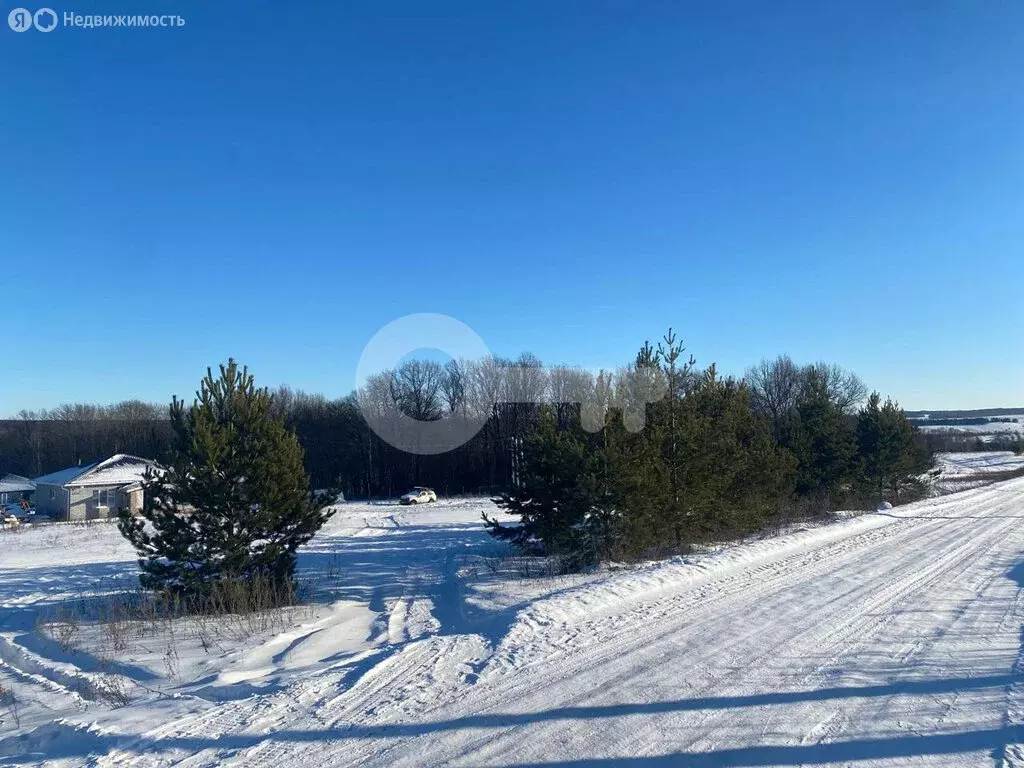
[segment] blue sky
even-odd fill
[[[57,29],[51,33],[0,31],[0,138],[5,148],[0,188],[0,288],[5,298],[0,414],[71,401],[109,402],[130,397],[159,401],[191,393],[206,367],[235,355],[266,385],[283,383],[336,396],[350,391],[359,354],[378,328],[407,313],[438,311],[467,323],[500,355],[531,350],[545,362],[614,367],[630,359],[641,342],[674,326],[698,360],[736,373],[765,355],[840,362],[910,408],[1024,406],[1022,291],[1024,287],[1024,6],[1018,2],[500,2],[168,3],[145,10],[184,16],[183,29]],[[141,13],[138,4],[81,2],[57,13]]]

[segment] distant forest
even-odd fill
[[[943,431],[928,431],[918,430],[916,437],[917,442],[931,452],[949,453],[954,452],[1005,451],[1024,452],[1024,437],[1013,433],[1007,433],[983,435],[966,431],[947,430]]]
[[[305,452],[305,466],[315,488],[338,487],[350,498],[394,497],[415,485],[430,485],[443,494],[491,494],[506,489],[514,476],[517,451],[530,427],[539,402],[554,397],[590,374],[563,367],[545,369],[534,356],[525,354],[514,360],[495,359],[442,365],[434,361],[415,360],[371,378],[363,389],[337,400],[280,386],[274,393],[275,409],[299,438]],[[109,406],[70,403],[46,412],[21,411],[16,418],[0,421],[0,475],[11,473],[34,477],[77,464],[87,464],[120,452],[161,460],[172,439],[167,406],[129,401]],[[415,455],[392,447],[371,430],[363,414],[363,407],[379,412],[394,408],[421,421],[435,421],[446,415],[466,419],[469,413],[483,426],[467,444],[438,455]],[[504,396],[500,390],[512,386],[517,390],[510,398],[527,402],[494,402]]]
[[[275,392],[277,406],[290,428],[297,432],[305,452],[305,466],[315,487],[339,486],[348,497],[391,497],[415,485],[432,485],[445,494],[491,493],[503,487],[510,474],[509,446],[515,439],[509,432],[516,421],[502,407],[474,440],[449,454],[437,456],[414,456],[391,447],[370,430],[361,413],[355,395],[335,400],[321,396],[282,388]],[[24,412],[17,418],[0,421],[0,476],[7,473],[35,477],[78,464],[85,465],[121,452],[161,460],[171,442],[171,432],[166,407],[134,402],[110,406],[70,405],[42,413]]]
[[[984,426],[990,424],[1001,424],[1020,423],[1022,418],[1018,417],[1003,416],[1005,417],[976,417],[911,419],[917,426]]]
[[[905,412],[913,426],[923,428],[918,435],[919,442],[933,452],[960,452],[1010,450],[1020,452],[1024,441],[1021,435],[1011,432],[996,432],[992,434],[983,434],[966,428],[979,426],[1017,424],[1024,422],[1024,408],[1003,408],[997,409],[954,411],[923,411]],[[926,427],[951,427],[946,430],[927,430]]]
[[[275,407],[303,444],[306,468],[315,487],[339,486],[348,497],[357,498],[391,497],[415,485],[430,485],[443,494],[498,493],[515,484],[523,442],[536,427],[541,402],[565,408],[570,394],[601,387],[602,376],[569,367],[543,367],[537,358],[526,353],[515,359],[488,358],[480,361],[441,363],[415,360],[371,378],[363,389],[339,400],[282,387],[275,391]],[[72,404],[41,412],[22,411],[15,418],[0,421],[0,475],[11,473],[35,477],[76,464],[87,464],[121,452],[161,460],[171,438],[166,406],[128,400],[111,406]],[[377,436],[364,419],[360,405],[380,410],[394,407],[424,422],[454,415],[479,419],[483,426],[469,442],[446,454],[414,455],[392,447]],[[786,357],[752,367],[741,384],[751,389],[751,403],[773,425],[782,417],[773,387],[796,387],[798,368]],[[850,421],[869,390],[855,375],[834,365],[816,365],[833,395],[841,400],[839,409]],[[974,450],[986,447],[973,438],[940,434],[918,435],[921,446],[933,450]],[[954,418],[956,414],[991,417],[1024,413],[1024,409],[991,409],[987,411],[928,412],[932,417]],[[516,389],[507,399],[519,402],[502,402],[502,388]]]

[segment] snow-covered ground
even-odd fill
[[[937,454],[938,464],[944,476],[967,476],[1012,470],[1024,469],[1024,455],[1017,455],[1009,451],[996,451],[992,452],[978,452],[944,453]]]
[[[981,435],[1003,435],[1024,434],[1024,414],[1013,414],[1005,417],[1006,421],[993,421],[982,424],[929,424],[928,419],[917,419],[912,422],[921,430],[927,432],[952,432]]]
[[[1009,451],[991,451],[989,452],[970,452],[940,453],[936,455],[937,461],[934,470],[929,474],[932,490],[935,495],[940,495],[970,489],[1005,477],[1004,473],[1024,470],[1024,455],[1017,455]]]
[[[1023,478],[716,551],[703,556],[573,577],[535,578],[531,564],[502,557],[479,523],[487,500],[454,501],[413,508],[348,503],[301,555],[301,575],[318,589],[318,605],[251,625],[140,627],[116,632],[83,625],[73,633],[59,622],[80,605],[102,605],[134,579],[132,554],[111,525],[44,527],[0,536],[0,682],[20,703],[18,721],[0,704],[0,764],[248,766],[425,765],[687,766],[831,764],[947,766],[1024,765],[1024,561],[1024,482]]]

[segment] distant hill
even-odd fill
[[[922,419],[926,417],[936,419],[963,419],[1006,416],[1018,416],[1024,414],[1024,407],[1016,408],[999,408],[968,410],[932,410],[906,411],[907,417],[911,419]]]

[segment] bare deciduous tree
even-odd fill
[[[471,370],[470,383],[471,399],[477,409],[482,413],[490,414],[495,413],[496,406],[501,400],[504,384],[504,372],[505,362],[493,356],[488,356],[473,366]]]
[[[559,426],[566,429],[577,416],[580,407],[590,396],[594,388],[594,376],[591,372],[578,368],[563,365],[552,368],[549,373],[549,397],[556,409]]]
[[[785,354],[773,360],[764,359],[746,371],[745,380],[750,390],[752,407],[761,415],[770,421],[778,437],[778,430],[786,417],[796,406],[803,383],[803,375],[801,369]]]
[[[453,414],[465,412],[467,401],[467,366],[462,362],[453,359],[448,361],[444,367],[444,373],[441,384],[441,393],[448,412]]]
[[[506,367],[505,373],[504,400],[509,403],[536,404],[544,401],[548,386],[547,374],[540,360],[535,356],[529,353],[524,353],[512,364]]]
[[[830,401],[844,414],[852,414],[867,399],[869,392],[868,387],[854,372],[833,363],[819,362],[807,367],[817,373],[824,385]]]
[[[390,386],[392,398],[402,411],[408,416],[418,421],[435,421],[442,417],[441,390],[445,375],[444,367],[439,362],[428,360],[407,360],[392,372]]]

